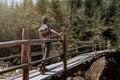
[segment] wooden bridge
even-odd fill
[[[71,69],[81,64],[86,64],[84,63],[89,62],[94,59],[101,56],[109,54],[116,51],[116,49],[112,49],[110,42],[108,42],[108,48],[106,48],[106,42],[90,41],[85,41],[71,40],[67,40],[65,35],[64,34],[62,39],[52,39],[48,40],[34,39],[29,39],[28,33],[28,29],[23,29],[22,36],[22,40],[9,41],[5,42],[0,42],[0,48],[12,47],[15,46],[22,45],[21,51],[21,55],[19,54],[11,56],[5,57],[1,59],[0,60],[8,58],[11,58],[21,56],[21,65],[19,65],[5,69],[6,70],[1,70],[0,73],[1,75],[5,73],[19,69],[22,69],[22,73],[21,74],[17,74],[4,79],[5,80],[47,80],[45,79],[52,77],[50,76],[58,75],[62,73],[63,77],[62,76],[61,80],[66,80],[67,70]],[[56,58],[61,57],[62,60],[58,62],[54,63],[51,64],[46,66],[48,69],[48,71],[44,73],[46,74],[41,75],[38,69],[36,68],[35,68],[31,70],[30,68],[31,66],[36,64],[40,64],[43,60],[31,61],[32,55],[31,49],[30,46],[33,45],[40,45],[43,41],[45,42],[50,41],[54,44],[52,45],[56,44],[62,46],[62,49],[56,52],[60,53],[58,55],[46,58],[44,61],[49,61]],[[72,48],[71,46],[72,44]]]

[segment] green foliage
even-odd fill
[[[37,5],[36,3],[37,6],[36,7],[38,14],[44,15],[46,13],[47,3],[46,5],[46,0],[38,0]]]
[[[58,0],[51,0],[51,13],[52,19],[53,23],[52,21],[53,24],[52,24],[55,30],[56,29],[60,31],[62,26],[63,26],[63,18],[62,13],[60,9],[60,1]]]
[[[93,0],[85,0],[85,13],[88,17],[92,17],[94,13]]]
[[[107,40],[112,40],[114,42],[118,41],[117,40],[116,36],[117,35],[113,34],[113,30],[112,29],[109,29],[105,30],[102,34],[106,41]]]
[[[87,31],[89,32],[84,32],[82,36],[81,35],[81,40],[84,41],[88,41],[92,38],[90,37],[93,37],[93,32],[91,31]]]
[[[0,29],[1,27],[0,34],[0,41],[4,41],[16,39],[21,39],[21,36],[22,28],[26,28],[26,27],[30,29],[30,37],[33,38],[38,38],[38,34],[37,30],[39,26],[40,24],[41,26],[41,18],[43,15],[47,15],[49,18],[50,19],[49,22],[53,28],[57,31],[63,31],[67,34],[67,38],[77,39],[82,40],[91,40],[96,36],[100,36],[100,40],[109,38],[107,36],[108,34],[116,37],[114,39],[110,38],[111,39],[116,41],[119,42],[120,36],[119,38],[120,14],[119,15],[120,7],[120,1],[118,0],[74,0],[38,0],[35,6],[32,2],[32,0],[23,0],[25,1],[21,4],[17,4],[14,6],[13,7],[14,2],[13,2],[11,7],[8,6],[6,1],[3,5],[2,1],[0,1]],[[112,30],[110,32],[106,30],[110,29],[109,28]]]

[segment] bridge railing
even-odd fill
[[[8,72],[13,71],[17,69],[22,69],[23,71],[22,70],[23,74],[23,80],[29,80],[29,70],[32,65],[41,63],[44,60],[31,61],[31,53],[30,55],[31,51],[30,46],[32,45],[41,44],[43,42],[47,42],[49,41],[54,43],[55,42],[60,42],[58,43],[62,44],[62,54],[60,54],[56,56],[46,58],[44,61],[47,61],[53,59],[53,58],[62,57],[63,63],[64,67],[63,65],[64,73],[64,78],[66,78],[67,64],[67,55],[71,55],[74,53],[69,54],[66,52],[69,52],[67,44],[69,43],[73,43],[75,44],[75,48],[73,48],[75,51],[75,53],[85,53],[86,52],[91,51],[93,50],[96,54],[97,46],[101,46],[98,48],[102,48],[102,46],[94,41],[82,41],[70,40],[66,40],[66,36],[64,34],[62,38],[63,39],[48,39],[50,40],[45,39],[47,40],[43,39],[45,40],[39,39],[29,39],[28,33],[28,29],[24,28],[26,29],[23,29],[22,36],[22,40],[17,40],[4,42],[0,42],[0,48],[12,47],[14,46],[21,45],[22,49],[21,47],[21,54],[17,55],[17,56],[21,56],[21,65],[19,65],[5,69],[6,70],[2,70],[1,69],[0,74],[3,74]],[[81,51],[79,52],[79,50],[80,48],[84,48],[87,47],[91,47],[91,49],[87,51]],[[80,43],[80,46],[79,45]]]
[[[0,71],[0,74],[6,73],[17,69],[21,69],[22,67],[23,71],[23,80],[28,80],[29,78],[29,67],[32,65],[37,64],[43,61],[44,60],[40,60],[31,62],[31,56],[30,52],[31,54],[30,46],[32,45],[41,44],[41,42],[49,42],[47,41],[52,42],[57,42],[62,40],[60,39],[51,39],[47,40],[43,39],[45,40],[39,39],[29,39],[28,34],[28,29],[23,29],[22,36],[22,40],[8,41],[4,42],[0,42],[0,48],[12,47],[15,46],[22,45],[21,54],[22,55],[18,55],[18,54],[13,57],[18,56],[21,56],[21,65],[20,65],[13,67],[3,70]],[[44,61],[57,57],[61,56],[60,55],[58,56],[50,57],[45,59]],[[3,59],[2,57],[1,61]],[[4,59],[6,58],[5,56]],[[12,57],[14,56],[10,56]]]
[[[107,48],[106,46],[106,42],[104,41],[105,42],[93,40],[94,41],[85,41],[71,40],[67,40],[66,39],[67,43],[71,43],[69,44],[74,43],[74,49],[73,47],[71,48],[66,48],[69,49],[68,52],[72,52],[70,51],[75,50],[75,52],[67,54],[67,55],[71,55],[69,56],[74,55],[72,56],[76,55],[81,54],[88,52],[94,52],[96,57],[96,51],[101,50],[103,50]],[[67,45],[68,47],[68,44]]]

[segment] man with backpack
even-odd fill
[[[52,35],[52,33],[57,35],[61,37],[63,33],[61,33],[63,32],[59,33],[52,29],[48,23],[48,18],[45,16],[43,16],[42,19],[42,24],[38,30],[39,32],[40,39],[51,39]],[[50,52],[51,48],[50,50],[51,46],[51,42],[50,41],[44,42],[43,40],[42,44],[45,48],[43,55],[43,58],[41,59],[45,60],[44,59],[49,56]],[[45,62],[43,60],[42,63],[40,67],[39,65],[39,70],[41,74],[45,74],[44,73],[47,69],[45,67]]]

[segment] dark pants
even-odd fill
[[[49,57],[50,55],[51,46],[51,42],[50,42],[43,44],[44,48],[42,50],[43,56],[42,60],[44,60],[44,59]],[[42,61],[42,65],[45,66],[45,61]]]

